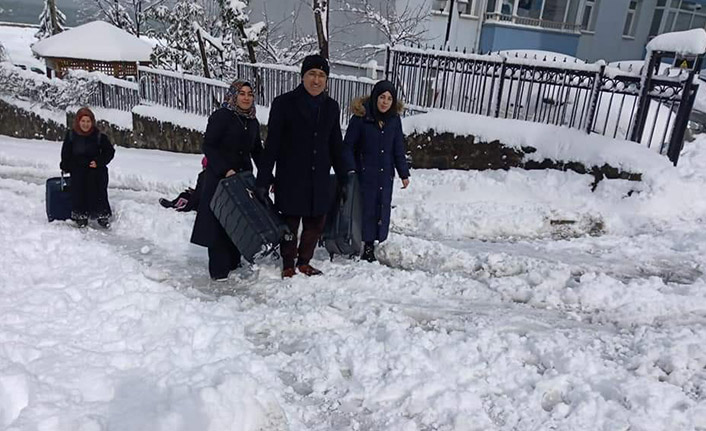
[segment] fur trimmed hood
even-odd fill
[[[351,110],[355,116],[362,117],[366,117],[367,112],[366,107],[367,103],[371,96],[363,96],[358,98],[354,99],[351,105]],[[402,101],[398,100],[395,107],[390,109],[395,109],[398,115],[401,115],[404,110],[404,104]]]

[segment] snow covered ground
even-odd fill
[[[413,171],[411,189],[395,191],[392,237],[379,251],[383,265],[337,259],[330,263],[322,249],[315,257],[325,276],[281,281],[277,263],[268,259],[233,275],[226,284],[213,285],[207,278],[205,251],[188,243],[193,216],[160,208],[159,196],[172,196],[195,180],[201,156],[119,148],[112,166],[110,196],[116,217],[111,231],[77,230],[68,222],[45,222],[44,180],[58,173],[59,143],[0,137],[0,418],[0,429],[17,430],[465,430],[640,430],[706,430],[706,138],[688,144],[677,170],[661,170],[640,183],[602,181],[595,193],[589,192],[590,177],[553,171],[464,172]]]

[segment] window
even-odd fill
[[[702,5],[694,0],[658,0],[658,8],[664,8],[667,15],[663,26],[658,33],[687,30],[695,28],[704,28],[706,25],[706,10],[703,10]],[[650,33],[652,36],[652,28]]]
[[[515,0],[501,0],[501,8],[500,13],[504,15],[513,15],[514,11],[514,6]]]
[[[540,18],[542,7],[542,0],[519,0],[517,10],[517,16],[524,17],[534,18],[536,19]]]
[[[478,0],[457,0],[457,7],[460,14],[468,15],[477,16],[477,12],[476,9]]]
[[[546,0],[543,12],[542,19],[549,21],[558,22],[564,22],[565,15],[566,11],[567,1],[565,0]]]
[[[578,23],[577,22],[577,17],[581,1],[582,0],[570,0],[567,10],[566,17],[563,22],[574,24]]]
[[[584,7],[583,16],[582,15],[581,26],[582,30],[587,31],[594,31],[595,27],[596,17],[598,9],[598,0],[586,0]]]
[[[488,0],[487,5],[486,12],[488,12],[492,13],[496,12],[496,0]]]
[[[650,28],[649,35],[650,36],[655,36],[660,33],[659,32],[663,15],[664,13],[664,9],[658,9],[660,8],[656,9],[655,10]]]
[[[673,31],[680,31],[687,30],[691,28],[691,21],[693,14],[680,12],[677,16],[674,26]]]
[[[623,31],[623,36],[634,37],[635,33],[637,17],[638,17],[638,10],[639,4],[638,0],[630,0],[627,13]]]

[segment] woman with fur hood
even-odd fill
[[[344,141],[347,156],[353,156],[361,187],[362,211],[362,238],[365,244],[362,258],[370,262],[375,262],[374,243],[386,240],[389,230],[393,184],[396,170],[402,182],[402,189],[407,188],[409,184],[409,169],[406,162],[402,128],[400,115],[404,105],[397,100],[397,92],[391,81],[383,80],[375,85],[369,97],[363,97],[355,100],[352,107],[354,114],[349,123]]]

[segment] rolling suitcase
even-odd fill
[[[71,218],[72,205],[70,189],[71,181],[71,177],[65,177],[62,172],[60,177],[49,178],[46,182],[46,194],[45,198],[46,204],[46,212],[49,223],[55,220],[66,220]]]
[[[321,241],[332,259],[336,254],[345,255],[351,257],[360,255],[362,248],[362,228],[361,224],[362,214],[362,205],[360,197],[360,189],[357,176],[352,175],[346,185],[346,201],[339,198],[336,176],[332,174],[331,183],[336,197],[327,218]]]
[[[255,179],[251,172],[246,171],[221,180],[218,185],[210,204],[210,208],[242,255],[248,262],[253,263],[255,258],[275,252],[280,242],[286,235],[291,235],[288,228],[278,216],[271,202],[266,205],[257,200],[254,194],[255,184]]]

